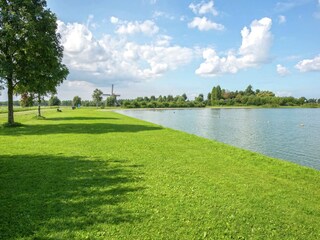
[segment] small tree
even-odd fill
[[[33,99],[34,101],[34,96],[31,94],[25,93],[21,95],[20,104],[21,107],[29,107],[33,106],[34,102]]]
[[[61,102],[57,96],[51,96],[51,98],[49,100],[49,106],[60,106]]]
[[[106,101],[106,105],[110,107],[115,106],[116,102],[116,97],[115,96],[111,96],[107,98]],[[136,102],[138,102],[137,100]]]
[[[81,105],[81,98],[79,96],[75,96],[73,99],[73,106],[77,106],[76,107]]]
[[[183,98],[185,102],[186,101],[188,97],[187,96],[184,92],[182,95]]]
[[[246,88],[245,93],[245,95],[251,96],[249,95],[253,95],[256,93],[253,91],[253,87],[250,85]]]
[[[213,87],[211,94],[211,99],[212,105],[214,105],[221,99],[222,95],[222,91],[220,86],[218,85],[217,87]]]
[[[207,103],[210,107],[211,105],[211,93],[210,91],[207,95]]]
[[[102,98],[102,96],[103,92],[99,89],[95,89],[92,95],[93,101],[96,105],[97,107],[100,106],[100,105],[102,101],[103,96]]]

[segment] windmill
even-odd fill
[[[114,90],[114,86],[112,83],[111,94],[101,94],[104,96],[114,97],[115,103],[114,103],[116,106],[117,102],[116,98],[120,96],[119,94],[115,94],[113,90]]]

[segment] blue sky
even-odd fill
[[[58,96],[62,99],[72,99],[76,94],[85,99],[91,99],[92,92],[96,87],[108,93],[113,83],[117,93],[121,94],[121,98],[133,98],[139,96],[187,94],[190,99],[202,92],[206,96],[215,84],[229,90],[241,90],[250,84],[256,89],[271,90],[280,96],[304,96],[308,98],[320,98],[320,0],[253,1],[239,0],[192,1],[178,0],[134,0],[130,1],[110,0],[48,0],[48,6],[58,17],[58,30],[62,37],[61,41],[65,48],[64,61],[70,71],[68,78],[59,88]],[[0,98],[5,98],[5,93]]]

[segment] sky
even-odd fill
[[[61,36],[61,42],[64,47],[64,63],[69,69],[70,75],[58,89],[58,97],[64,100],[71,99],[77,95],[84,99],[91,100],[94,89],[99,88],[105,93],[110,93],[112,84],[122,100],[140,96],[179,95],[186,93],[190,100],[201,93],[206,96],[213,86],[219,85],[223,88],[231,91],[244,89],[251,84],[254,89],[271,90],[278,96],[288,96],[314,98],[320,98],[320,0],[249,1],[245,0],[195,0],[134,0],[130,1],[120,0],[47,0],[48,6],[57,16],[58,32]],[[0,100],[6,100],[6,95],[4,90]]]

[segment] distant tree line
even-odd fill
[[[192,100],[189,99],[185,93],[184,94],[175,96],[171,95],[164,96],[138,97],[134,99],[121,99],[117,100],[114,96],[110,96],[105,100],[103,100],[103,93],[100,89],[95,89],[92,95],[92,100],[82,100],[79,96],[75,96],[72,100],[60,100],[57,96],[53,95],[49,100],[41,100],[41,106],[65,106],[76,107],[80,106],[87,107],[98,107],[103,108],[107,106],[112,107],[116,106],[126,108],[186,108],[195,107],[218,106],[263,106],[268,107],[293,106],[320,107],[320,99],[307,99],[304,97],[297,98],[291,97],[277,97],[272,91],[263,91],[258,89],[254,90],[250,84],[245,90],[235,91],[230,91],[223,89],[218,85],[212,88],[212,91],[208,93],[206,99],[203,94],[200,94]],[[39,103],[34,101],[27,95],[22,94],[20,101],[13,101],[14,106],[29,107]],[[0,102],[0,106],[6,106],[8,102]]]
[[[269,91],[263,91],[258,89],[254,90],[250,84],[244,91],[230,91],[223,89],[218,85],[218,86],[213,87],[212,91],[208,95],[208,99],[207,104],[213,106],[265,106],[269,107],[288,106],[296,106],[309,105],[316,104],[314,105],[320,104],[320,99],[307,99],[304,97],[297,98],[291,97],[277,97],[273,92]]]

